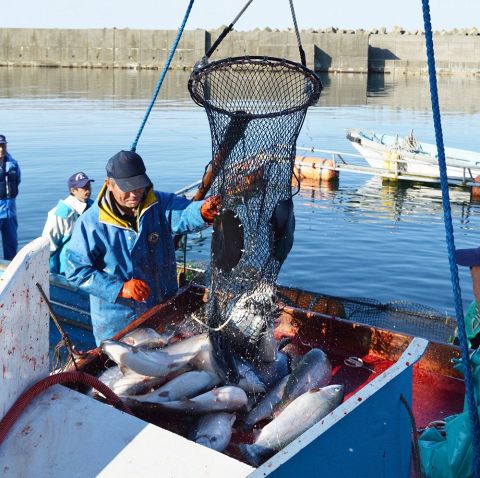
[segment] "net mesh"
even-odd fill
[[[241,57],[218,61],[194,70],[189,81],[189,90],[194,101],[205,108],[210,125],[212,141],[212,175],[211,194],[221,196],[222,208],[213,225],[211,252],[211,275],[207,316],[214,353],[226,372],[234,373],[235,368],[230,360],[234,353],[244,358],[254,360],[261,341],[273,327],[275,315],[275,282],[281,266],[293,244],[294,221],[291,184],[297,138],[309,106],[317,102],[322,85],[314,73],[301,65],[282,59],[262,57]]]

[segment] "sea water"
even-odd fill
[[[365,175],[342,172],[338,184],[303,187],[295,197],[296,228],[294,246],[280,273],[279,283],[338,296],[371,298],[383,302],[397,300],[417,303],[436,308],[442,314],[455,314],[446,242],[440,188],[418,184],[383,184],[381,179]],[[22,181],[17,201],[20,247],[40,235],[49,209],[68,194],[66,180],[72,174],[81,170],[94,179],[93,192],[97,194],[105,178],[105,165],[108,158],[121,149],[130,149],[147,107],[159,75],[157,71],[29,68],[0,68],[0,133],[7,135],[9,152],[20,162]],[[336,74],[322,77],[324,88],[318,105],[310,108],[297,145],[355,153],[344,134],[347,127],[403,136],[413,130],[417,140],[435,143],[427,77],[385,75]],[[137,151],[145,160],[149,175],[158,190],[174,191],[199,179],[211,157],[210,132],[205,112],[191,101],[187,88],[188,72],[170,71],[138,144]],[[439,77],[439,83],[444,139],[447,146],[480,151],[479,121],[480,85],[477,78]],[[480,246],[480,206],[471,200],[468,190],[452,188],[450,192],[456,248]],[[189,237],[187,260],[206,266],[209,260],[210,231]],[[463,303],[467,306],[473,297],[468,269],[460,268]]]

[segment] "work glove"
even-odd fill
[[[150,287],[144,281],[137,279],[132,279],[125,282],[118,296],[119,298],[132,299],[138,302],[143,302],[147,300],[150,295]]]
[[[217,196],[211,196],[205,200],[200,209],[201,215],[204,221],[208,223],[213,223],[214,218],[219,212],[221,201],[220,196],[216,195]]]

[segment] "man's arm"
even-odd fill
[[[94,228],[88,227],[83,220],[84,216],[82,215],[75,225],[71,240],[66,247],[65,275],[67,279],[73,285],[90,294],[99,297],[107,302],[114,303],[123,287],[124,281],[120,278],[105,272],[99,269],[95,266],[97,259],[100,258],[102,245],[95,239],[95,234],[90,233]]]
[[[193,202],[187,199],[174,194],[162,193],[157,193],[172,233],[181,233],[192,232],[203,228],[207,225],[201,214],[201,207],[204,201],[199,201]]]

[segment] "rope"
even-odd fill
[[[126,413],[133,414],[132,412],[110,388],[93,376],[82,372],[62,372],[44,378],[32,386],[18,398],[0,422],[0,445],[2,444],[12,426],[30,403],[38,395],[53,385],[67,383],[81,383],[96,389],[105,396],[107,402]]]
[[[407,411],[409,415],[411,423],[412,431],[412,456],[414,468],[414,474],[415,478],[424,478],[424,474],[421,467],[421,463],[420,452],[417,435],[417,428],[415,418],[413,412],[409,403],[406,399],[402,393],[400,399]]]
[[[447,172],[439,103],[436,76],[436,72],[432,31],[429,4],[429,0],[422,0],[423,14],[425,29],[425,36],[427,55],[431,98],[440,173],[440,180],[442,192],[442,203],[444,211],[444,219],[452,285],[454,294],[456,315],[460,342],[461,356],[464,367],[465,387],[472,432],[473,462],[473,478],[480,478],[480,422],[476,405],[469,356],[468,345],[465,327],[458,274],[458,268],[454,258],[455,248],[449,196]]]
[[[68,351],[75,368],[78,372],[78,368],[75,360],[74,353],[74,348],[67,334],[63,329],[60,323],[53,310],[52,306],[43,289],[39,283],[35,283],[46,304],[49,310],[50,315],[61,335],[63,344],[64,344]],[[60,355],[59,350],[58,351],[56,347],[55,351],[58,354],[57,359]]]
[[[293,22],[297,39],[297,42],[300,54],[301,62],[303,66],[306,66],[306,60],[305,53],[302,46],[301,41],[300,35],[296,18],[293,2],[293,0],[289,0],[290,8]]]
[[[225,28],[217,39],[207,52],[204,58],[206,59],[210,58],[210,57],[226,36],[229,32],[233,30],[234,25],[253,1],[254,0],[249,0],[244,6],[231,23]]]
[[[137,144],[142,133],[151,111],[153,107],[171,62],[181,37],[188,18],[192,7],[195,0],[190,0],[190,1],[183,19],[182,23],[179,28],[175,39],[173,43],[168,57],[165,65],[159,79],[152,98],[146,112],[136,136],[132,144],[131,149],[132,151],[136,151]]]

